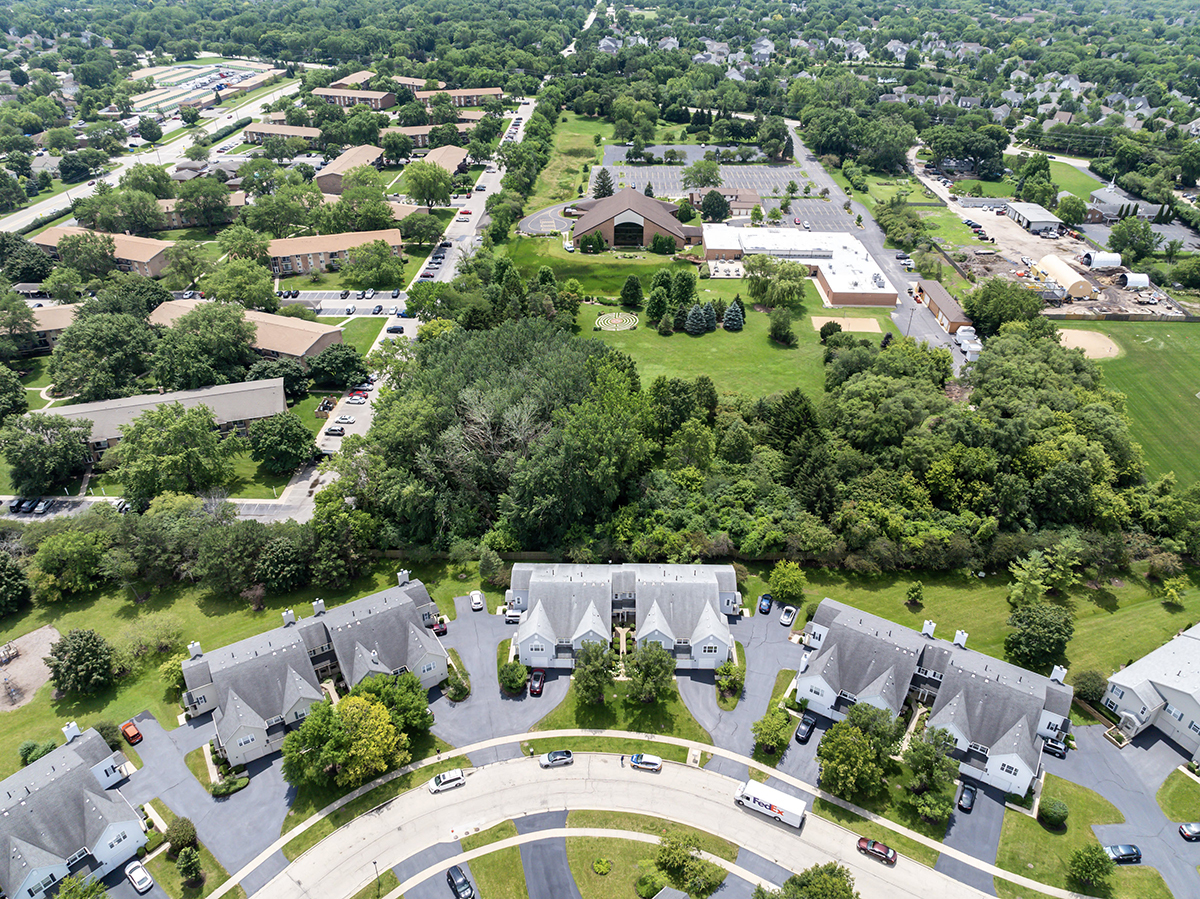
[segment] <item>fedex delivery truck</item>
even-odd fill
[[[802,827],[806,809],[806,802],[796,797],[753,780],[740,784],[734,798],[737,805],[748,808],[797,828]]]

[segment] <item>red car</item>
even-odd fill
[[[142,741],[143,737],[135,723],[131,720],[122,725],[121,732],[130,745],[134,745]]]
[[[443,636],[447,634],[447,624],[440,620],[435,621],[430,627],[434,634],[438,636]]]
[[[797,225],[801,225],[802,222],[800,218],[795,218],[794,220],[794,224]]]
[[[529,694],[532,696],[541,696],[543,691],[545,678],[545,671],[542,669],[534,669],[531,673],[529,684]]]
[[[857,846],[859,851],[876,858],[889,865],[894,865],[897,860],[897,853],[882,843],[874,840],[870,840],[864,837],[858,839]]]

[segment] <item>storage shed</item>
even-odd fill
[[[1148,288],[1150,284],[1149,274],[1141,273],[1128,272],[1118,276],[1118,280],[1119,286],[1129,289],[1137,289]]]
[[[1110,252],[1095,251],[1084,254],[1083,259],[1083,263],[1090,268],[1109,268],[1120,267],[1122,263],[1120,254]]]
[[[1044,257],[1037,265],[1044,277],[1055,282],[1065,290],[1068,295],[1074,298],[1080,298],[1090,296],[1093,291],[1090,282],[1058,256],[1052,254]]]

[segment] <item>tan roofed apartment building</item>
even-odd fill
[[[377,169],[382,167],[384,151],[378,146],[364,145],[348,149],[329,163],[315,176],[314,180],[324,194],[341,194],[344,175],[352,169],[363,166],[371,166]]]
[[[319,142],[321,129],[301,126],[290,126],[282,123],[266,122],[249,124],[243,131],[243,139],[249,143],[261,144],[270,137],[280,137],[286,139],[290,137],[299,137],[313,143]]]
[[[396,95],[391,92],[323,88],[319,88],[313,91],[313,96],[318,97],[331,104],[346,107],[351,107],[357,105],[365,105],[374,110],[386,110],[396,105]]]
[[[399,229],[386,229],[377,231],[355,232],[278,239],[270,242],[268,252],[272,272],[278,275],[301,274],[313,271],[323,271],[335,260],[339,262],[351,259],[353,249],[382,239],[392,248],[393,255],[400,255],[403,241]]]
[[[344,342],[340,328],[287,316],[283,316],[246,309],[244,318],[257,328],[251,347],[261,355],[270,359],[291,358],[304,364],[329,346]],[[156,308],[149,318],[150,324],[170,327],[181,317],[194,309],[201,303],[210,301],[193,299],[166,301]]]
[[[427,106],[431,105],[432,98],[439,93],[444,93],[449,95],[454,106],[459,107],[471,107],[478,106],[487,100],[502,98],[503,90],[497,86],[492,88],[475,88],[431,91],[425,90],[414,90],[416,100],[423,103]]]
[[[175,242],[121,234],[106,234],[113,239],[114,247],[113,257],[118,269],[154,278],[160,277],[167,264],[166,250],[173,246]],[[47,229],[40,234],[30,238],[33,243],[53,258],[58,259],[58,244],[65,237],[90,233],[106,235],[102,232],[73,226],[60,226]]]

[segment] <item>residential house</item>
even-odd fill
[[[29,240],[53,258],[58,259],[57,246],[64,237],[86,234],[100,234],[112,238],[114,246],[113,258],[117,268],[122,271],[131,272],[153,278],[160,277],[167,264],[166,251],[174,245],[174,241],[164,241],[123,234],[110,234],[74,226],[59,226],[49,228]]]
[[[455,107],[473,107],[480,106],[487,100],[503,98],[503,88],[494,87],[490,88],[473,88],[439,91],[418,90],[414,92],[416,100],[422,102],[427,106],[431,105],[432,98],[439,93],[447,93]]]
[[[759,65],[764,65],[769,62],[776,50],[776,46],[774,42],[764,35],[752,43],[750,56],[753,62]]]
[[[329,346],[343,343],[343,336],[340,328],[288,316],[283,316],[247,309],[244,313],[245,320],[255,325],[256,331],[251,347],[260,355],[269,359],[288,358],[304,364]],[[205,300],[192,299],[167,301],[161,304],[151,313],[149,320],[151,324],[170,327],[181,316],[194,309]],[[364,232],[357,236],[364,238],[355,245],[370,239],[369,234],[391,234],[393,230],[386,232]],[[312,240],[321,238],[297,238],[293,240]]]
[[[286,138],[293,137],[299,137],[314,145],[320,141],[320,129],[300,126],[290,126],[280,122],[261,122],[248,125],[243,132],[243,138],[247,143],[262,144],[267,138],[274,137]]]
[[[1164,645],[1126,666],[1109,677],[1103,704],[1118,717],[1120,730],[1131,739],[1152,727],[1184,748],[1193,760],[1200,760],[1200,625],[1196,625],[1176,635]]]
[[[350,170],[363,166],[371,166],[378,170],[382,167],[384,151],[379,146],[363,145],[348,149],[326,165],[313,179],[323,193],[341,195],[343,187],[343,178]]]
[[[1007,119],[1012,113],[1012,108],[1006,103],[993,108],[991,111],[992,116],[995,122],[1000,123]]]
[[[885,49],[898,61],[904,60],[911,45],[897,39],[892,39],[885,45]]]
[[[980,107],[982,102],[980,97],[974,96],[959,96],[956,104],[959,108],[968,109],[972,109]]]
[[[57,894],[60,882],[69,875],[100,880],[129,860],[147,843],[141,814],[128,802],[117,786],[127,775],[127,763],[122,753],[111,750],[96,729],[82,731],[73,721],[62,728],[67,743],[0,781],[0,892],[15,899],[36,899]]]
[[[726,617],[740,613],[741,599],[732,565],[673,565],[651,564],[595,565],[517,563],[513,568],[510,588],[505,595],[510,609],[522,612],[516,636],[517,656],[523,664],[535,667],[573,668],[576,655],[585,642],[611,643],[613,622],[633,622],[636,643],[657,642],[673,656],[677,669],[713,669],[727,660],[734,645]]]
[[[383,240],[391,247],[394,255],[401,255],[402,238],[398,229],[386,229],[378,231],[341,233],[278,239],[269,242],[268,253],[272,272],[279,275],[304,274],[314,271],[324,271],[344,260],[352,259],[353,249],[378,240]]]
[[[677,38],[673,37],[664,37],[657,43],[657,49],[661,51],[669,51],[679,49],[679,42]]]
[[[849,41],[846,45],[846,58],[858,61],[862,61],[868,59],[870,55],[868,50],[865,45],[858,41]]]
[[[323,99],[328,103],[344,107],[351,107],[357,105],[365,105],[373,110],[380,111],[390,109],[397,104],[395,93],[388,91],[372,91],[326,88],[318,88],[313,91],[313,96]]]
[[[282,378],[212,386],[191,390],[123,397],[102,401],[67,405],[55,410],[57,414],[74,421],[90,421],[91,431],[88,443],[92,461],[98,463],[108,449],[120,442],[124,428],[133,423],[139,416],[164,404],[179,403],[188,409],[203,405],[212,413],[215,426],[223,436],[235,432],[246,438],[250,423],[288,411]]]
[[[841,721],[856,702],[865,702],[898,716],[907,701],[931,706],[926,726],[946,729],[954,738],[956,747],[953,754],[961,773],[1008,792],[1025,794],[1039,774],[1044,739],[1059,738],[1069,730],[1072,688],[1064,685],[1066,670],[1057,666],[1049,678],[966,648],[968,633],[958,630],[952,643],[934,638],[936,623],[926,620],[920,633],[825,597],[804,631],[805,654],[794,682],[797,699],[808,699],[808,710]]]
[[[677,249],[695,240],[701,233],[699,228],[684,226],[678,220],[678,206],[669,202],[646,197],[641,191],[628,187],[607,198],[578,201],[572,209],[581,214],[574,226],[572,239],[577,248],[583,236],[596,232],[600,233],[609,246],[649,246],[656,235],[665,235],[674,239]]]
[[[606,36],[599,41],[597,48],[598,51],[610,55],[615,55],[619,52],[623,45],[623,41],[619,38],[611,36]]]
[[[746,79],[738,69],[730,66],[726,71],[724,77],[728,80],[739,82],[745,82]]]
[[[218,752],[232,764],[244,764],[278,751],[288,730],[301,724],[313,705],[326,699],[321,682],[328,679],[348,690],[369,677],[414,673],[428,690],[447,677],[448,654],[430,628],[437,619],[437,609],[423,583],[400,570],[397,586],[329,610],[321,599],[312,602],[313,616],[298,620],[291,608],[282,613],[283,626],[207,653],[198,642],[190,642],[183,668],[185,691],[181,701],[191,716],[212,712]]]

